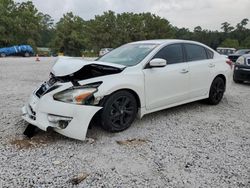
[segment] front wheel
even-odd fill
[[[0,56],[2,57],[6,57],[6,54],[5,53],[1,53]]]
[[[209,98],[207,100],[209,104],[216,105],[222,100],[225,90],[225,83],[223,79],[219,77],[218,77],[214,79],[211,85],[209,93]]]
[[[126,91],[118,91],[110,96],[105,102],[103,108],[101,115],[101,123],[103,128],[108,131],[113,132],[117,132],[122,131],[126,129],[131,126],[132,123],[136,117],[137,111],[137,103],[135,97],[130,92]]]

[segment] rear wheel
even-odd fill
[[[101,120],[102,120],[101,124],[104,129],[113,132],[117,132],[122,131],[130,127],[136,116],[137,112],[137,103],[135,98],[130,92],[126,91],[118,91],[110,96],[105,102],[103,108],[101,115]]]
[[[1,53],[0,56],[2,57],[6,57],[6,54],[5,53]]]
[[[30,55],[27,51],[24,55],[25,57],[29,57]]]
[[[225,90],[225,83],[223,79],[219,77],[218,77],[214,79],[210,88],[209,97],[207,100],[209,104],[216,105],[222,100]]]

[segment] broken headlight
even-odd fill
[[[55,100],[63,102],[76,104],[85,105],[91,105],[96,103],[95,100],[95,98],[93,94],[98,91],[97,87],[102,83],[98,83],[96,84],[92,84],[90,85],[73,87],[57,93],[53,96]]]

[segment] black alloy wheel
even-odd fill
[[[225,83],[223,79],[219,77],[217,77],[217,79],[216,77],[212,83],[209,94],[208,102],[213,105],[217,105],[222,99],[225,91]]]
[[[101,116],[102,122],[102,127],[106,130],[113,132],[117,132],[122,131],[130,127],[136,116],[137,112],[137,103],[135,97],[130,92],[126,91],[118,91],[110,96],[105,102]]]

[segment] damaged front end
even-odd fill
[[[101,99],[100,97],[95,97],[95,93],[98,93],[98,88],[102,83],[102,81],[94,81],[91,84],[91,78],[99,77],[107,75],[120,73],[125,68],[123,67],[111,66],[106,63],[102,64],[98,62],[83,62],[81,67],[79,61],[83,60],[64,59],[63,62],[59,60],[52,69],[51,77],[48,81],[43,83],[39,88],[34,91],[30,97],[28,102],[22,109],[23,114],[22,118],[31,124],[45,131],[50,127],[54,129],[57,132],[68,137],[80,140],[84,140],[89,126],[89,124],[93,117],[102,107],[98,106]],[[83,80],[88,80],[88,83],[80,85],[79,81]]]

